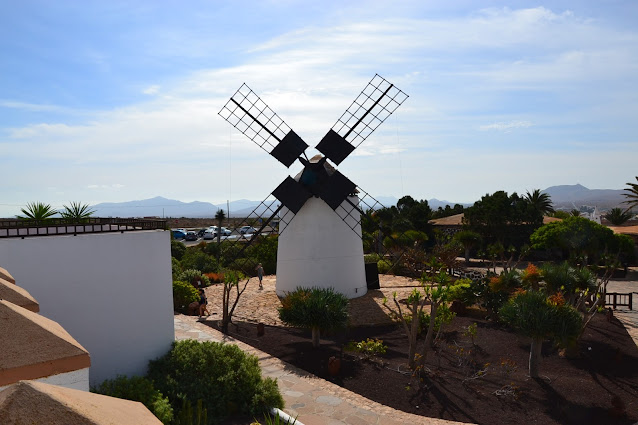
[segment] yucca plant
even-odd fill
[[[63,218],[80,222],[85,220],[92,216],[95,211],[90,209],[90,205],[77,202],[70,202],[70,205],[63,205],[64,210],[60,212],[60,213]]]
[[[23,216],[19,215],[15,216],[19,219],[25,220],[42,221],[46,220],[58,213],[50,204],[47,204],[40,202],[27,203],[26,208],[22,208],[21,211],[24,215]]]
[[[279,309],[279,318],[285,323],[295,327],[311,329],[313,347],[320,347],[320,330],[332,330],[345,327],[348,320],[348,298],[344,295],[335,291],[331,288],[314,288],[298,288],[285,296]]]

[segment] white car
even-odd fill
[[[205,240],[209,240],[217,238],[216,237],[216,230],[211,229],[209,228],[204,231],[203,239]]]
[[[239,229],[240,234],[251,234],[257,232],[257,231],[254,227],[250,226],[244,226]]]
[[[225,227],[222,227],[221,230],[221,235],[224,236],[230,236],[232,233],[233,232]]]

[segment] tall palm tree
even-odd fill
[[[24,215],[24,216],[17,215],[16,218],[24,220],[32,220],[39,221],[46,220],[50,218],[54,215],[58,213],[50,204],[47,204],[40,202],[27,203],[26,208],[22,208],[21,211]]]
[[[225,219],[225,214],[223,210],[224,209],[219,209],[215,215],[215,219],[216,219],[218,223],[217,240],[218,245],[217,256],[217,260],[219,266],[221,247],[220,245],[221,241],[221,236],[223,220]]]
[[[635,207],[638,207],[638,183],[632,183],[628,182],[630,183],[626,183],[629,187],[624,189],[627,193],[622,194],[628,199],[622,203],[628,204],[626,211],[628,211]],[[638,176],[636,176],[636,180],[638,181]]]
[[[528,191],[524,197],[524,198],[529,204],[533,206],[534,210],[538,211],[543,216],[551,214],[555,212],[551,198],[547,193],[542,193],[540,189],[536,189],[531,193]]]
[[[60,212],[63,218],[75,221],[80,222],[84,221],[92,215],[95,211],[90,209],[90,205],[71,201],[69,205],[63,205],[64,210]]]

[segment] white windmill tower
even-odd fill
[[[362,203],[369,207],[372,198],[373,208],[381,205],[328,163],[328,159],[338,165],[375,130],[378,126],[406,100],[409,96],[376,74],[361,93],[322,139],[315,149],[322,153],[308,160],[305,151],[308,145],[244,83],[218,114],[288,168],[298,159],[305,168],[294,178],[289,176],[271,193],[280,203],[275,207],[269,208],[270,217],[263,222],[262,229],[276,217],[280,216],[276,292],[281,296],[299,287],[331,287],[350,298],[364,295],[367,290],[364,266],[361,226]]]

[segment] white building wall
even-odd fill
[[[90,390],[89,377],[89,368],[85,368],[79,370],[50,376],[44,378],[34,379],[34,381],[47,383],[48,384],[55,385],[77,390],[88,391]],[[1,391],[10,386],[11,385],[0,386],[0,391]]]
[[[298,287],[313,287],[326,288],[331,287],[350,298],[360,297],[367,293],[367,289],[361,232],[357,217],[351,216],[346,218],[355,231],[350,227],[322,199],[311,197],[303,206],[288,225],[280,221],[280,235],[278,243],[276,292],[278,296],[285,296],[285,292],[292,292]],[[351,202],[358,205],[358,198],[350,197]],[[280,216],[285,216],[287,210],[283,208]]]
[[[103,233],[72,236],[52,236],[0,239],[0,264],[14,276],[17,284],[30,292],[40,305],[40,314],[57,322],[89,351],[91,357],[90,384],[96,385],[119,374],[140,375],[145,374],[148,361],[167,353],[174,338],[170,244],[170,232],[158,230],[117,233]]]

